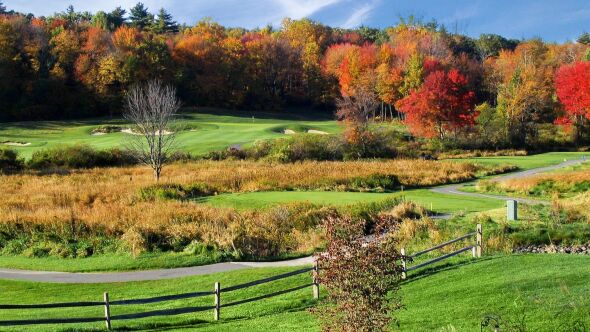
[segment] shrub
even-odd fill
[[[133,157],[127,152],[119,149],[103,150],[96,150],[89,146],[78,144],[80,145],[58,147],[37,151],[33,153],[32,158],[28,161],[27,166],[33,169],[64,168],[88,168],[112,166],[119,166],[132,164],[135,162]]]
[[[325,331],[385,331],[393,317],[393,312],[401,307],[399,300],[396,295],[401,277],[402,268],[399,263],[401,257],[396,248],[397,244],[391,233],[395,231],[396,226],[389,217],[376,220],[375,238],[369,241],[364,239],[364,220],[345,217],[331,217],[326,220],[327,253],[315,256],[320,269],[319,280],[327,289],[329,304],[312,311],[316,313]]]
[[[0,148],[0,172],[9,172],[21,170],[23,168],[24,164],[23,160],[18,158],[18,154],[15,150]]]

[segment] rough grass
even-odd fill
[[[480,191],[507,193],[519,195],[539,197],[551,197],[555,196],[562,197],[584,192],[590,190],[590,169],[584,168],[575,170],[552,172],[545,173],[530,177],[522,178],[515,178],[496,182],[490,181],[482,181],[475,187]]]
[[[530,331],[574,331],[575,325],[588,327],[590,323],[590,287],[587,279],[590,257],[567,255],[541,255],[489,256],[476,262],[464,257],[438,264],[430,270],[413,272],[410,279],[401,286],[401,295],[405,308],[398,312],[399,326],[391,326],[396,331],[479,331],[481,321],[488,315],[500,316],[502,331],[509,327]],[[125,322],[113,322],[113,328],[118,329],[185,331],[262,331],[275,330],[320,331],[318,321],[306,309],[315,304],[311,297],[311,288],[244,305],[223,309],[220,322],[212,323],[212,311],[162,318],[150,318]],[[170,280],[105,284],[52,284],[1,280],[0,304],[20,304],[71,301],[101,301],[103,291],[108,291],[112,300],[154,296],[212,289],[214,281],[220,281],[223,287],[278,274],[292,269],[271,269],[263,268]],[[75,309],[55,309],[39,311],[23,310],[12,312],[0,311],[0,319],[48,318],[64,316],[103,315],[102,307]],[[224,295],[222,301],[260,295],[310,281],[309,274]],[[207,297],[200,300],[185,300],[146,307],[136,306],[127,308],[111,307],[112,315],[132,311],[151,310],[201,304],[210,305],[213,299]],[[27,331],[77,331],[104,330],[104,323],[88,324],[36,326],[27,327]],[[21,327],[5,331],[22,331]]]
[[[74,171],[66,175],[56,174],[42,176],[31,174],[0,176],[0,217],[3,223],[24,223],[54,225],[62,223],[80,223],[103,226],[106,230],[126,229],[136,227],[155,229],[182,224],[183,216],[215,215],[220,219],[232,211],[214,209],[204,206],[197,206],[193,203],[170,200],[145,201],[140,194],[141,189],[155,184],[148,169],[140,167],[128,167]],[[162,184],[189,185],[202,184],[214,192],[248,192],[268,190],[315,189],[328,188],[337,190],[340,183],[377,174],[393,175],[399,179],[400,183],[409,186],[435,185],[472,179],[480,169],[469,164],[458,164],[430,161],[400,160],[384,162],[310,162],[286,165],[274,165],[261,163],[233,161],[225,162],[203,162],[173,165],[165,169]]]

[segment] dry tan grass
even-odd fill
[[[108,168],[74,171],[69,174],[38,175],[34,174],[0,175],[0,225],[32,233],[39,231],[37,226],[70,236],[81,229],[93,234],[98,233],[116,237],[127,242],[134,253],[142,251],[151,238],[195,239],[227,248],[254,248],[272,254],[283,250],[268,243],[278,243],[283,247],[306,252],[323,240],[314,227],[298,228],[289,215],[289,210],[268,212],[237,212],[231,209],[222,209],[194,203],[169,200],[143,201],[138,194],[140,189],[155,184],[150,170],[142,167],[123,168]],[[430,161],[400,160],[394,161],[323,162],[309,162],[294,164],[273,164],[245,161],[207,161],[171,165],[165,169],[160,183],[186,185],[203,183],[219,192],[234,192],[289,189],[294,188],[304,189],[321,188],[327,184],[375,174],[396,175],[405,186],[425,186],[472,179],[480,169],[473,165]],[[265,244],[258,239],[265,239]]]
[[[570,191],[570,188],[582,182],[590,182],[590,170],[578,170],[575,171],[541,174],[535,176],[522,178],[517,178],[501,181],[497,183],[498,188],[507,191],[521,193],[525,194],[530,192],[537,186],[538,186],[544,182],[552,181],[553,192],[565,192]]]

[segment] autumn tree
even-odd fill
[[[405,122],[414,134],[424,137],[437,137],[441,139],[447,138],[449,134],[467,125],[472,125],[476,115],[474,111],[474,92],[466,89],[468,82],[464,75],[454,69],[448,71],[440,70],[432,72],[425,78],[424,83],[419,90],[415,90],[407,97],[401,100],[398,104],[399,109],[406,115]]]
[[[575,142],[579,142],[585,136],[587,136],[588,124],[590,117],[590,62],[580,62],[570,65],[565,65],[559,68],[555,75],[555,87],[559,100],[564,107],[566,115],[559,119],[558,123],[572,125],[574,129],[574,138]]]

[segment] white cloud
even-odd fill
[[[282,11],[281,15],[284,17],[289,17],[294,19],[298,19],[309,16],[328,6],[341,2],[343,0],[274,0],[282,7]]]
[[[371,1],[373,2],[366,3],[360,7],[354,10],[353,12],[344,23],[340,24],[344,28],[353,28],[357,27],[361,25],[366,21],[370,14],[375,8],[378,4],[379,1]]]

